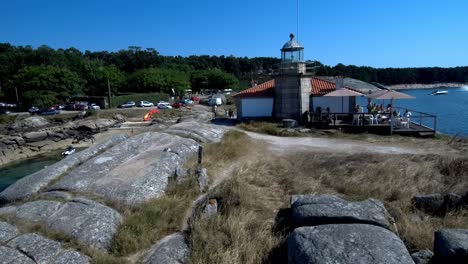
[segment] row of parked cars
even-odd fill
[[[131,101],[125,102],[125,103],[118,106],[119,108],[123,108],[144,107],[152,107],[156,106],[159,109],[168,109],[184,107],[184,106],[191,105],[195,102],[194,101],[190,99],[184,99],[177,102],[171,104],[171,103],[165,101],[161,101],[159,102],[155,105],[154,103],[147,101],[140,101],[137,103],[133,102],[135,101]]]

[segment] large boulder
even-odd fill
[[[87,120],[76,124],[76,130],[82,131],[86,131],[94,133],[105,131],[110,127],[112,127],[119,123],[119,121],[115,119],[97,119],[95,120]]]
[[[77,198],[65,203],[55,201],[39,200],[26,203],[22,205],[14,206],[10,206],[0,211],[0,215],[10,216],[25,221],[39,224],[44,223],[48,229],[67,234],[81,242],[93,247],[100,249],[109,249],[113,235],[114,235],[122,219],[121,215],[113,209],[99,203],[82,198]]]
[[[199,144],[192,140],[164,133],[148,132],[134,136],[104,152],[100,155],[84,163],[72,171],[49,189],[52,190],[63,190],[92,193],[103,197],[107,199],[131,205],[135,205],[152,198],[156,198],[163,194],[170,178],[175,176],[176,170],[184,164],[186,160],[198,151]]]
[[[189,247],[185,237],[183,233],[176,233],[162,239],[161,241],[150,249],[148,255],[142,263],[149,264],[157,264],[161,263],[168,264],[181,264],[187,262],[187,258],[189,254]]]
[[[346,263],[369,263],[389,264],[393,263],[397,264],[414,263],[403,242],[392,232],[388,230],[374,225],[358,224],[339,224],[337,225],[325,225],[310,227],[301,227],[294,230],[288,237],[288,263],[292,264],[307,263],[313,264]]]
[[[1,222],[0,220],[0,243],[4,243],[10,240],[18,235],[19,233],[17,228],[5,222]]]
[[[101,143],[95,145],[87,149],[69,156],[62,160],[39,171],[23,178],[17,181],[2,192],[0,194],[0,203],[6,203],[27,198],[36,193],[53,181],[60,177],[70,169],[87,160],[106,149],[128,138],[127,136],[119,135],[120,136],[115,136]]]
[[[416,195],[411,199],[412,203],[415,208],[429,214],[437,216],[443,216],[449,211],[458,209],[463,206],[462,203],[462,197],[458,195],[453,193],[449,193],[444,195],[438,193],[434,193],[436,194]]]
[[[4,246],[0,246],[0,254],[2,263],[9,264],[36,264],[36,262],[28,256],[17,250],[9,248]]]
[[[347,224],[358,223],[369,224],[383,227],[391,230],[393,219],[380,201],[373,199],[368,199],[364,201],[356,202],[348,202],[334,195],[294,195],[291,199],[292,222],[295,227],[306,226],[310,226],[330,224]]]
[[[434,253],[436,258],[440,260],[453,260],[462,261],[459,263],[468,263],[468,229],[444,229],[435,232],[434,247]]]
[[[49,263],[62,250],[60,243],[43,237],[36,234],[26,234],[17,237],[9,242],[7,245],[12,248],[16,249],[25,254],[31,258],[37,263]]]
[[[429,264],[434,254],[433,253],[433,252],[427,249],[423,249],[425,250],[420,250],[416,252],[411,253],[411,256],[415,264]]]
[[[191,138],[201,143],[212,142],[219,142],[222,138],[224,133],[224,129],[222,127],[218,126],[201,123],[193,121],[186,121],[188,122],[183,122],[172,126],[168,129],[163,132],[178,135],[184,137]]]
[[[34,142],[42,141],[46,139],[47,139],[48,135],[47,131],[41,131],[37,132],[32,132],[24,133],[23,137],[25,141],[29,143]]]
[[[10,126],[9,127],[10,130],[21,131],[32,130],[45,127],[49,125],[50,124],[48,120],[43,117],[39,116],[32,116],[15,122]]]

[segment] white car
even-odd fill
[[[152,107],[155,105],[151,102],[147,101],[139,101],[137,105],[139,107]]]
[[[172,107],[169,102],[166,102],[162,101],[158,103],[157,106],[160,109],[172,109]]]
[[[92,103],[88,105],[88,109],[95,110],[99,110],[100,108],[100,106],[96,104]]]

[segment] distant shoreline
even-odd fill
[[[467,84],[461,83],[439,83],[435,84],[407,84],[389,85],[384,87],[395,90],[399,90],[418,89],[425,89],[444,88],[458,88],[464,86],[468,85]]]

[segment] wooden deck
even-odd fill
[[[364,116],[370,114],[364,113],[359,113],[362,117],[359,122],[359,124],[353,123],[352,117],[357,113],[332,113],[326,114],[320,113],[319,115],[315,114],[311,114],[311,126],[317,128],[332,128],[341,129],[346,132],[351,133],[360,133],[365,132],[386,135],[394,134],[411,136],[428,137],[433,137],[436,132],[436,116],[431,115],[414,111],[417,113],[410,118],[409,127],[405,127],[396,123],[384,122],[377,124],[371,124],[368,122],[364,121]]]

